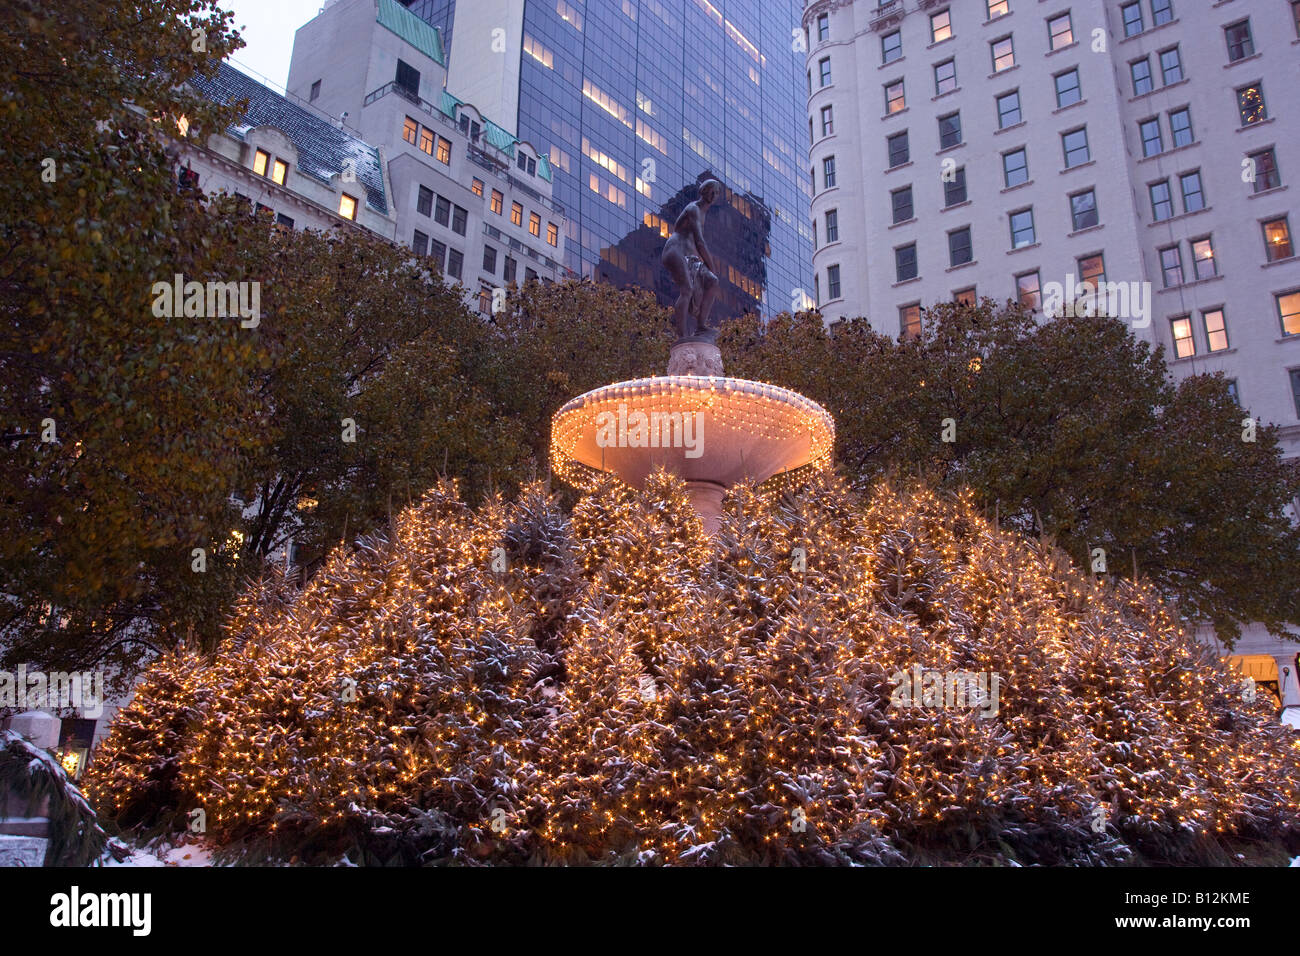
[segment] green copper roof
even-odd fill
[[[483,136],[487,143],[513,159],[516,155],[516,148],[520,141],[517,137],[490,120],[484,119],[484,129]],[[441,94],[439,109],[442,113],[453,120],[457,120],[457,108],[466,103],[444,89]],[[547,157],[538,156],[538,175],[548,182],[553,182],[552,168]]]
[[[414,14],[394,0],[378,0],[378,9],[377,22],[394,33],[441,65],[446,65],[440,33],[437,29]]]

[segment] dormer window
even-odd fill
[[[269,176],[278,185],[284,185],[287,178],[288,164],[282,160],[278,159],[273,160],[270,154],[264,150],[258,149],[255,153],[253,165],[253,171],[260,176]]]
[[[287,175],[288,165],[281,160],[277,159],[273,162],[272,173],[272,180],[278,185],[284,185]]]
[[[339,214],[344,218],[350,220],[355,221],[357,213],[357,199],[347,194],[343,194],[340,199]]]
[[[256,151],[253,166],[253,170],[257,175],[262,176],[266,175],[270,159],[269,154],[260,149]]]

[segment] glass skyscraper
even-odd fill
[[[516,135],[549,154],[554,171],[554,196],[567,210],[566,266],[583,277],[653,289],[668,304],[673,290],[658,256],[676,214],[698,195],[697,184],[712,176],[726,186],[728,202],[709,211],[704,235],[720,260],[722,286],[715,317],[756,310],[765,317],[811,301],[812,284],[807,153],[802,130],[806,126],[805,53],[793,43],[802,10],[801,0],[523,0]],[[455,18],[453,0],[413,0],[411,10],[442,29]],[[449,56],[467,55],[452,43]]]

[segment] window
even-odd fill
[[[471,191],[475,196],[482,197],[484,194],[485,185],[483,181],[477,178],[472,178]]]
[[[1289,258],[1293,255],[1293,249],[1289,231],[1289,224],[1287,216],[1267,221],[1262,224],[1267,260],[1271,262]]]
[[[1183,80],[1183,74],[1179,49],[1175,46],[1159,53],[1159,58],[1162,74],[1162,83],[1166,86]]]
[[[996,103],[998,115],[999,128],[1004,129],[1022,121],[1019,94],[1017,90],[996,97]]]
[[[1192,241],[1191,245],[1193,257],[1195,279],[1202,279],[1209,278],[1217,274],[1217,269],[1212,244],[1210,237],[1204,237]]]
[[[558,247],[558,228],[557,224],[548,221],[547,228],[547,242],[554,247]]]
[[[540,237],[541,221],[540,215],[535,212],[530,213],[528,231],[532,236]]]
[[[322,81],[319,79],[312,83],[309,96],[309,102],[314,102],[320,96]]]
[[[428,235],[416,229],[413,234],[412,250],[419,255],[423,255],[427,254],[428,244]]]
[[[1233,401],[1240,405],[1240,399],[1238,389],[1238,384],[1236,379],[1228,379],[1225,384],[1229,395]],[[1299,507],[1296,511],[1300,511]]]
[[[1298,39],[1300,37],[1300,0],[1291,0],[1291,6],[1295,30]]]
[[[952,36],[950,11],[946,9],[930,16],[930,27],[932,43],[942,42]]]
[[[1185,315],[1171,319],[1171,329],[1174,347],[1175,358],[1180,359],[1195,355],[1195,347],[1190,316]]]
[[[1009,0],[986,0],[987,11],[989,20],[996,18],[1009,13]]]
[[[1050,49],[1054,51],[1073,44],[1072,27],[1070,14],[1066,12],[1057,16],[1051,17],[1047,20],[1049,33]]]
[[[1300,417],[1300,369],[1290,371],[1290,381],[1293,393],[1293,398],[1297,412],[1297,416]]]
[[[1011,36],[1007,36],[994,41],[990,45],[994,73],[1014,67],[1015,63],[1013,40]]]
[[[819,60],[819,67],[820,87],[827,87],[831,82],[831,71],[830,58],[826,57]]]
[[[1267,118],[1267,114],[1261,85],[1257,83],[1237,90],[1237,97],[1240,119],[1242,127],[1260,122]]]
[[[1039,272],[1035,271],[1016,276],[1017,296],[1018,302],[1026,308],[1035,310],[1041,308],[1041,290]]]
[[[885,85],[886,113],[891,114],[902,111],[905,107],[904,84],[903,80],[898,80]]]
[[[883,36],[881,40],[882,48],[882,64],[887,64],[901,58],[902,54],[901,30],[896,30]]]
[[[440,271],[444,270],[447,250],[446,245],[435,239],[430,239],[430,257],[436,261],[437,267]]]
[[[284,185],[287,175],[288,165],[282,160],[277,159],[273,162],[271,178],[275,184]]]
[[[432,191],[423,185],[419,185],[417,195],[417,212],[427,217],[431,214],[434,195]]]
[[[915,303],[900,307],[899,312],[901,337],[910,339],[919,337],[921,330],[921,324],[920,303]]]
[[[821,122],[821,132],[822,136],[828,136],[833,134],[833,111],[832,106],[828,105],[821,108],[820,112]]]
[[[915,278],[918,273],[916,244],[912,243],[895,249],[896,275],[896,281],[901,282]]]
[[[462,236],[466,234],[467,220],[467,210],[459,205],[454,205],[451,225],[452,231]]]
[[[912,188],[910,185],[891,192],[892,223],[896,224],[907,221],[913,218],[914,212]]]
[[[964,202],[967,198],[967,186],[964,166],[956,169],[951,179],[944,179],[944,186],[945,208]]]
[[[1090,152],[1087,137],[1086,128],[1081,128],[1062,134],[1062,139],[1065,167],[1068,168],[1090,161]]]
[[[1163,282],[1165,289],[1183,284],[1183,274],[1180,248],[1177,244],[1159,250]]]
[[[1248,154],[1250,162],[1248,170],[1253,176],[1253,191],[1257,193],[1269,189],[1277,188],[1281,184],[1280,175],[1276,163],[1274,149],[1270,148]]]
[[[893,168],[909,162],[910,158],[909,140],[907,130],[892,135],[887,138],[887,147],[889,167]]]
[[[841,294],[840,269],[839,264],[827,266],[827,284],[828,298],[832,300],[840,298]]]
[[[950,59],[934,65],[934,74],[936,95],[941,95],[957,89],[955,59]]]
[[[514,201],[512,205],[510,220],[513,225],[521,226],[523,221],[523,208],[521,203]]]
[[[961,305],[976,306],[976,287],[969,287],[964,289],[954,291],[953,298],[954,302]]]
[[[395,84],[398,88],[414,97],[419,97],[420,72],[410,65],[398,58],[396,67]]]
[[[1100,252],[1093,255],[1082,257],[1077,260],[1077,265],[1081,280],[1090,284],[1095,288],[1105,281],[1104,257]]]
[[[357,202],[356,198],[347,194],[341,194],[340,203],[338,213],[344,218],[350,220],[355,220],[357,213]]]
[[[447,198],[438,196],[436,200],[435,209],[435,221],[442,226],[448,226],[450,221],[451,203]]]
[[[492,295],[490,288],[484,285],[480,290],[478,297],[478,309],[480,313],[485,315],[490,314],[491,309]]]
[[[1275,299],[1281,324],[1283,335],[1287,336],[1300,334],[1300,290],[1275,295]]]
[[[491,211],[497,215],[501,215],[503,210],[503,194],[499,190],[493,189],[491,193],[490,204]]]
[[[1078,73],[1077,69],[1071,69],[1055,76],[1056,97],[1058,108],[1063,108],[1078,102],[1082,99]]]
[[[507,255],[504,260],[503,277],[505,281],[512,282],[516,280],[517,264],[515,259]]]
[[[1253,40],[1248,19],[1226,26],[1224,30],[1229,62],[1235,62],[1254,54]]]
[[[1223,308],[1202,311],[1203,326],[1209,353],[1225,350],[1229,347]]]
[[[253,171],[260,176],[265,176],[266,174],[270,158],[269,154],[260,149],[255,151],[255,156],[253,166]]]
[[[972,247],[970,226],[966,226],[948,233],[948,241],[950,266],[956,266],[972,262]]]
[[[826,212],[825,217],[825,228],[826,242],[830,243],[838,241],[838,214],[837,210],[833,209]]]
[[[1163,151],[1162,138],[1158,119],[1152,118],[1139,123],[1140,136],[1142,140],[1144,158],[1156,155]]]
[[[451,248],[448,252],[446,274],[459,280],[462,276],[463,268],[463,254],[459,251]]]
[[[1012,245],[1013,250],[1035,244],[1036,240],[1032,209],[1033,207],[1012,212],[1009,217]]]
[[[525,283],[536,281],[538,278],[538,273],[533,269],[529,267],[525,267]]]
[[[497,258],[497,250],[490,246],[485,245],[483,252],[483,258],[482,267],[483,271],[491,275],[495,274]]]
[[[403,127],[403,140],[412,145],[416,144],[419,131],[419,124],[413,119],[409,117],[405,117]]]
[[[436,157],[438,161],[449,166],[451,157],[451,142],[445,138],[440,136],[438,142]]]
[[[420,131],[420,136],[419,149],[427,154],[432,155],[434,147],[434,136],[431,130],[422,127]]]
[[[1009,188],[1028,181],[1028,175],[1026,151],[1023,147],[1003,154],[1002,158],[1003,162],[1005,186]]]
[[[289,229],[294,229],[294,219],[282,213],[276,215],[276,223]]]
[[[1194,212],[1206,207],[1199,171],[1193,171],[1188,173],[1180,175],[1180,183],[1184,212]]]
[[[1153,220],[1160,221],[1171,218],[1175,214],[1168,180],[1162,180],[1149,186]]]
[[[1094,190],[1090,189],[1069,196],[1073,229],[1076,231],[1098,225],[1099,219]]]
[[[835,156],[828,156],[823,159],[823,183],[824,189],[834,188],[836,182]]]
[[[1149,60],[1145,57],[1130,63],[1130,69],[1135,97],[1151,92],[1154,87]]]
[[[1121,13],[1125,37],[1133,36],[1143,31],[1143,16],[1140,2],[1132,2],[1121,7]]]
[[[939,141],[941,150],[959,145],[962,140],[962,130],[959,111],[939,117],[938,121],[939,129]]]
[[[818,42],[826,41],[829,37],[829,14],[821,14],[817,20]]]
[[[1194,139],[1189,108],[1184,108],[1168,113],[1173,145],[1175,148],[1191,144]]]

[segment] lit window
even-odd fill
[[[1200,239],[1193,240],[1191,244],[1193,256],[1194,274],[1196,279],[1203,279],[1211,277],[1217,274],[1217,269],[1211,240],[1208,236]]]
[[[548,222],[547,233],[547,243],[553,246],[558,246],[558,227],[556,224]]]
[[[941,150],[961,144],[962,139],[962,128],[959,112],[939,117],[938,121],[939,129],[939,138]]]
[[[1134,95],[1141,95],[1151,92],[1154,88],[1152,74],[1149,61],[1145,57],[1130,63],[1130,69],[1134,91]]]
[[[522,225],[523,219],[523,208],[521,203],[517,202],[512,202],[512,209],[510,218],[512,223],[517,226]]]
[[[913,218],[914,212],[912,188],[910,185],[891,192],[892,222],[896,224],[904,222]]]
[[[1293,250],[1289,230],[1288,218],[1284,216],[1277,219],[1267,221],[1262,224],[1263,229],[1267,260],[1271,262],[1289,258],[1293,255]]]
[[[948,239],[950,266],[956,266],[972,262],[972,244],[970,227],[966,226],[949,233]]]
[[[1300,334],[1300,290],[1275,295],[1283,335],[1287,336]]]
[[[483,181],[477,178],[472,178],[471,191],[475,196],[482,197],[484,194],[485,185]]]
[[[949,9],[931,15],[930,22],[932,41],[936,43],[950,38],[952,34],[950,15]]]
[[[1085,127],[1062,134],[1062,139],[1065,167],[1068,168],[1090,161],[1090,152]]]
[[[1023,184],[1028,181],[1027,156],[1025,148],[1020,148],[1003,154],[1004,180],[1007,188]]]
[[[490,313],[492,297],[490,289],[485,287],[480,289],[478,300],[478,309],[480,313],[486,315]]]
[[[990,45],[993,68],[994,72],[1000,72],[1014,66],[1015,62],[1013,41],[1011,36],[1007,36],[994,41]]]
[[[896,271],[896,281],[901,282],[915,278],[918,273],[917,254],[916,245],[912,243],[895,249]]]
[[[885,93],[887,110],[887,114],[892,114],[905,109],[904,81],[900,80],[885,85]]]
[[[1090,284],[1095,288],[1105,281],[1104,256],[1099,253],[1094,255],[1078,258],[1077,265],[1081,280]]]
[[[934,66],[935,88],[937,96],[955,90],[957,86],[955,60],[949,59]]]
[[[976,290],[974,286],[960,290],[956,290],[953,295],[953,301],[958,304],[972,307],[976,305]]]
[[[1181,359],[1195,354],[1195,345],[1192,330],[1191,320],[1189,316],[1182,316],[1171,319],[1171,328],[1174,345],[1175,357]]]
[[[1168,113],[1173,145],[1175,148],[1191,144],[1194,139],[1189,109],[1185,108]]]
[[[1246,126],[1260,122],[1267,118],[1267,114],[1261,86],[1257,83],[1237,90],[1237,98],[1241,125]]]
[[[1017,296],[1019,304],[1029,309],[1041,309],[1041,292],[1039,271],[1034,271],[1016,276]]]
[[[1152,209],[1153,221],[1160,221],[1171,218],[1174,214],[1171,191],[1167,179],[1149,185],[1149,190]]]
[[[1018,90],[998,96],[996,102],[1000,129],[1004,129],[1021,121],[1022,117],[1021,112],[1019,95]]]
[[[1181,81],[1183,77],[1180,54],[1177,46],[1160,52],[1159,57],[1162,73],[1162,84],[1169,85]]]
[[[1140,2],[1132,2],[1121,7],[1121,12],[1125,37],[1133,36],[1143,31],[1143,16]]]
[[[541,221],[540,214],[533,212],[535,213],[530,213],[529,224],[529,232],[531,235],[540,237]]]
[[[1224,27],[1229,62],[1235,62],[1254,54],[1253,40],[1248,19]]]
[[[270,158],[269,154],[259,149],[255,153],[253,168],[254,172],[260,176],[265,176],[266,174]]]
[[[921,312],[919,303],[913,303],[899,308],[900,327],[900,334],[902,338],[911,339],[919,337],[921,333]]]
[[[419,125],[413,118],[405,117],[403,127],[403,140],[412,145],[416,145],[419,131]]]
[[[1180,175],[1180,182],[1184,211],[1190,213],[1205,208],[1205,203],[1199,170]]]
[[[355,220],[357,212],[357,200],[353,197],[344,193],[341,197],[339,208],[339,214],[344,218],[350,220]]]
[[[287,176],[288,164],[278,159],[273,162],[272,175],[273,182],[279,185],[284,185]]]
[[[1156,155],[1163,151],[1162,137],[1158,119],[1154,118],[1140,122],[1139,128],[1143,146],[1143,154],[1145,158]]]
[[[1159,250],[1163,284],[1166,289],[1183,284],[1183,272],[1180,246],[1174,245]]]
[[[1048,19],[1047,23],[1049,31],[1050,50],[1058,50],[1073,43],[1072,26],[1070,14],[1068,12]]]
[[[886,64],[901,58],[903,54],[902,50],[901,31],[895,30],[883,36],[881,40],[882,48],[882,64]]]
[[[1014,250],[1035,244],[1036,239],[1032,208],[1028,208],[1012,212],[1009,217],[1012,245]]]
[[[1075,104],[1081,100],[1081,89],[1077,69],[1072,69],[1054,76],[1058,109]]]
[[[491,193],[490,204],[491,211],[497,215],[501,215],[503,210],[503,195],[499,190],[493,189]]]
[[[1253,191],[1257,193],[1269,189],[1277,188],[1281,183],[1273,148],[1247,154],[1250,161],[1248,172],[1252,173],[1253,183]]]
[[[995,18],[1009,13],[1009,0],[986,0],[988,19],[991,20]]]
[[[443,137],[439,137],[436,158],[443,163],[449,165],[451,157],[451,141]]]
[[[434,137],[432,131],[426,128],[421,128],[420,134],[419,149],[432,156],[433,150]]]
[[[1202,311],[1203,324],[1209,352],[1215,352],[1227,349],[1229,345],[1227,336],[1224,312],[1222,308]]]
[[[1075,231],[1098,225],[1099,219],[1094,190],[1090,189],[1070,196],[1070,204],[1073,227]]]

